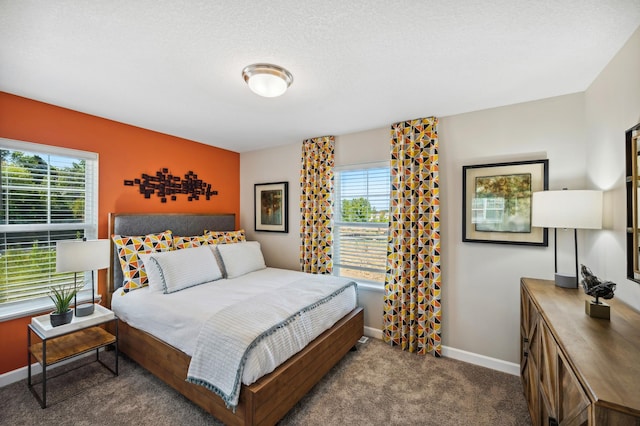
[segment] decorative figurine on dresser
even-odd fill
[[[582,284],[584,291],[586,294],[595,298],[593,301],[585,300],[585,312],[592,317],[604,319],[610,319],[610,306],[607,304],[599,301],[599,298],[607,299],[613,299],[616,284],[610,281],[602,281],[592,273],[590,269],[584,265],[581,265],[581,274],[583,278]]]

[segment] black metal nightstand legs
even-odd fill
[[[102,322],[97,325],[112,321],[115,325],[115,334],[109,333],[106,329],[93,325],[79,329],[69,330],[65,333],[48,337],[34,328],[29,324],[27,328],[27,338],[28,350],[27,368],[28,372],[27,385],[29,389],[44,410],[47,405],[47,369],[51,366],[60,362],[69,360],[83,354],[91,355],[91,351],[95,350],[96,360],[117,377],[119,373],[118,330],[118,317],[112,318]],[[38,394],[35,388],[36,383],[33,382],[32,360],[38,361],[42,368],[42,393]],[[113,367],[106,364],[100,357],[100,349],[110,346],[114,345],[115,350]],[[32,333],[40,339],[40,343],[32,343]],[[51,352],[47,358],[48,345]],[[67,374],[67,370],[62,373]]]

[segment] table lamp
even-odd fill
[[[56,272],[74,272],[74,287],[76,283],[77,272],[82,272],[91,271],[91,291],[92,299],[91,304],[86,304],[78,306],[76,297],[74,295],[74,316],[79,317],[90,315],[94,312],[95,306],[94,271],[108,267],[110,260],[110,254],[109,250],[110,244],[108,239],[94,240],[64,240],[56,242]]]
[[[568,288],[578,288],[578,262],[577,229],[602,229],[602,191],[596,190],[564,190],[534,192],[532,198],[532,226],[548,228],[554,228],[554,244],[555,282],[556,286]],[[557,228],[574,229],[575,271],[575,275],[558,273],[557,258]]]

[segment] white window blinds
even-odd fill
[[[362,280],[383,283],[386,269],[386,260],[390,194],[390,168],[386,165],[374,164],[358,168],[336,169],[336,211],[334,227],[334,274]]]
[[[46,298],[52,286],[73,283],[74,273],[55,274],[55,245],[58,240],[97,237],[97,154],[1,139],[0,140],[0,306],[4,315],[13,306],[20,310],[19,302]],[[79,287],[83,284],[84,273],[79,275]]]

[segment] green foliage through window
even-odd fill
[[[390,167],[368,167],[369,168],[343,170],[336,173],[336,195],[338,206],[334,229],[334,273],[341,276],[377,282],[383,282],[386,268],[386,252],[389,217],[390,187]]]
[[[94,167],[87,171],[88,163],[93,165],[96,161],[69,156],[1,148],[0,156],[0,304],[38,298],[48,295],[52,287],[73,283],[74,273],[59,274],[55,273],[56,255],[56,241],[96,236],[95,194],[93,194]],[[94,200],[88,207],[87,200]]]

